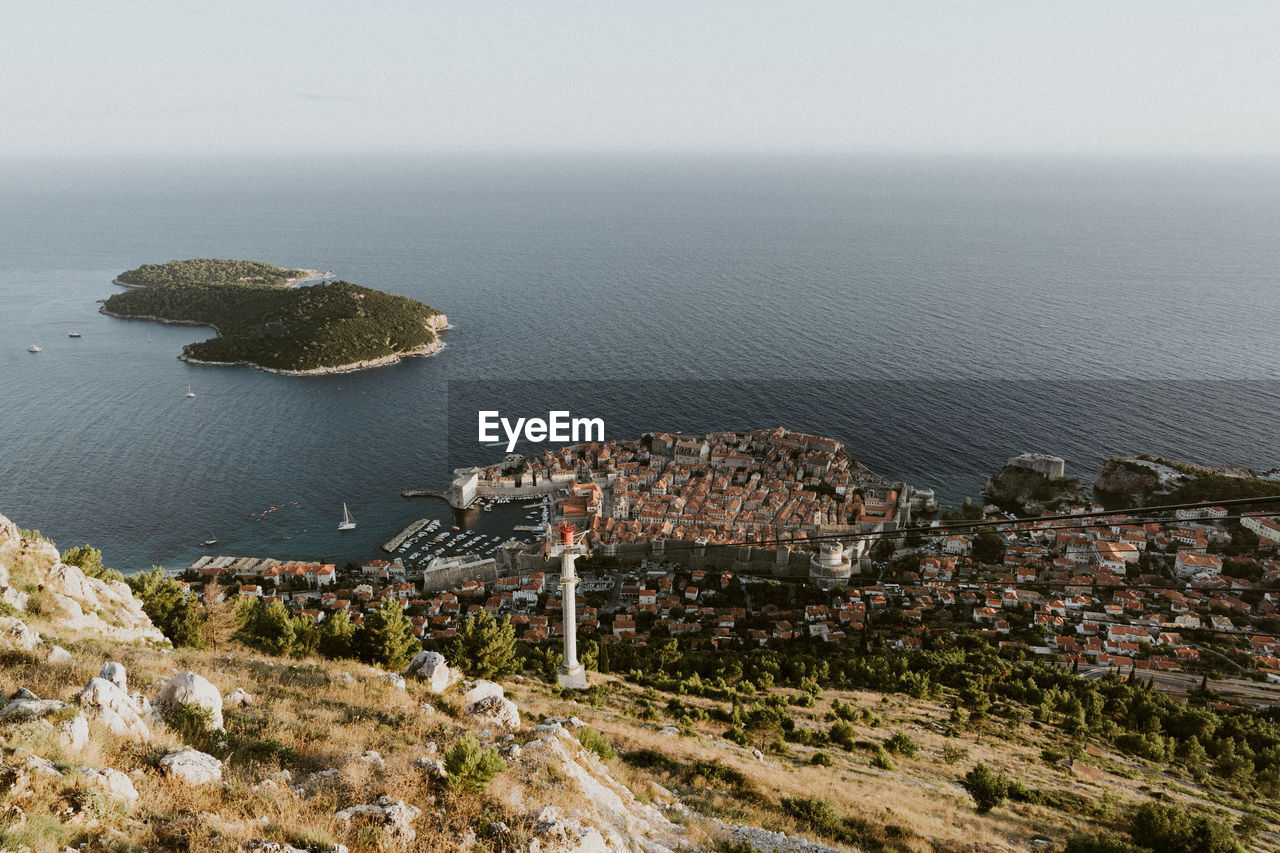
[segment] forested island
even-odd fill
[[[292,287],[295,282],[318,275],[314,271],[282,268],[254,261],[195,259],[141,267],[122,273],[115,282],[132,289],[107,298],[101,310],[111,316],[214,327],[219,336],[185,346],[180,358],[195,364],[243,364],[274,372],[297,374],[344,372],[394,363],[403,357],[429,355],[442,347],[436,332],[448,326],[444,313],[415,300],[343,281],[329,281],[305,287]]]

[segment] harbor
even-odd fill
[[[396,536],[387,542],[382,546],[383,550],[389,553],[393,553],[402,544],[412,536],[431,523],[432,519],[420,519],[411,523],[407,526]]]

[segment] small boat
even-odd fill
[[[77,332],[69,332],[68,335],[69,338],[81,338],[81,333]]]
[[[207,540],[202,543],[206,546],[211,546],[217,544],[218,540],[211,532],[211,537]]]
[[[196,396],[192,390],[190,385],[188,385],[186,395],[184,395],[188,398],[195,398]]]
[[[350,514],[346,504],[344,501],[343,508],[343,519],[339,524],[337,529],[341,531],[354,529],[356,526],[356,522]]]
[[[38,353],[42,352],[42,348],[37,345],[33,344],[29,346],[27,351],[31,353]]]

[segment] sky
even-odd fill
[[[6,0],[0,36],[0,155],[63,157],[133,154],[556,152],[937,153],[1274,156],[1280,153],[1280,4],[1273,2],[1134,1],[884,2],[667,2],[663,0],[503,2],[200,0],[86,2]]]

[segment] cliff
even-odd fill
[[[1161,481],[1159,475],[1151,468],[1128,459],[1111,458],[1104,465],[1102,470],[1094,482],[1094,489],[1103,495],[1121,497],[1137,502],[1142,502],[1161,489]]]
[[[1069,503],[1088,502],[1091,498],[1079,486],[1079,482],[1074,478],[1051,478],[1027,468],[1009,465],[990,477],[983,491],[984,498],[1002,508],[1022,514],[1033,514]]]

